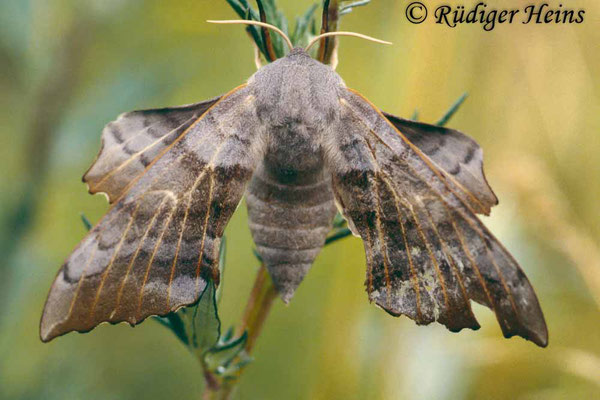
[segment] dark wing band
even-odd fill
[[[198,118],[130,183],[126,191],[67,259],[50,290],[41,321],[41,339],[46,341],[70,331],[88,331],[102,322],[128,322],[133,325],[150,315],[163,315],[196,301],[209,280],[219,282],[218,261],[219,244],[226,224],[241,200],[246,185],[263,151],[253,98],[244,85],[224,96],[204,114]]]
[[[353,228],[363,239],[367,258],[367,275],[366,284],[370,299],[393,315],[407,315],[419,324],[428,324],[436,320],[455,332],[463,328],[479,328],[470,306],[471,299],[487,306],[494,311],[505,336],[519,335],[541,346],[547,345],[547,329],[538,301],[530,284],[516,262],[474,214],[483,206],[465,187],[436,168],[436,164],[407,139],[372,105],[356,93],[348,91],[341,97],[341,119],[326,147],[329,167],[333,175],[333,185],[337,202]]]

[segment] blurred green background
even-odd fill
[[[452,29],[434,24],[410,25],[404,17],[405,1],[375,0],[343,18],[341,27],[395,42],[393,47],[382,46],[351,38],[341,38],[339,73],[350,87],[355,88],[385,111],[409,117],[417,107],[422,121],[435,121],[462,92],[469,91],[470,97],[449,125],[473,136],[484,148],[487,175],[501,202],[485,222],[517,257],[536,290],[550,330],[550,346],[544,350],[519,338],[504,340],[493,314],[481,306],[474,309],[483,329],[452,334],[439,324],[418,328],[409,318],[394,318],[368,303],[363,285],[366,264],[359,239],[348,238],[325,249],[288,307],[277,300],[236,396],[243,399],[600,399],[600,58],[599,1],[571,0],[565,6],[586,9],[586,22],[580,25],[509,25],[485,33],[478,24]],[[86,335],[70,334],[45,345],[38,340],[38,325],[45,297],[59,265],[86,232],[78,215],[82,211],[94,222],[108,209],[103,196],[89,196],[80,178],[98,151],[102,127],[125,110],[191,103],[221,94],[243,82],[255,71],[252,46],[242,28],[208,25],[204,20],[235,18],[234,12],[222,0],[3,0],[0,4],[0,252],[0,397],[10,399],[132,399],[199,398],[204,383],[197,361],[170,332],[151,319],[136,328],[103,325]],[[244,207],[239,208],[227,229],[228,249],[224,291],[220,312],[225,327],[238,322],[257,270]],[[301,13],[313,3],[309,0],[279,0],[289,18]],[[525,2],[495,0],[489,6],[520,7]],[[430,8],[442,2],[428,0]]]

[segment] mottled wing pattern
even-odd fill
[[[464,190],[469,192],[482,204],[484,213],[488,215],[492,206],[498,205],[498,200],[486,180],[483,169],[483,151],[473,139],[458,131],[437,126],[404,119],[383,112],[386,118],[412,143],[424,153],[441,173],[456,181]]]
[[[41,339],[46,341],[70,331],[87,331],[104,321],[113,323],[125,321],[135,325],[150,315],[163,315],[195,302],[210,279],[219,284],[218,259],[219,244],[226,224],[241,200],[246,185],[263,151],[262,132],[259,128],[252,96],[244,85],[224,96],[204,114],[193,121],[185,131],[145,168],[97,226],[93,228],[68,258],[58,274],[49,294],[41,321]]]
[[[115,120],[106,125],[102,133],[101,148],[95,161],[83,177],[83,181],[88,184],[90,193],[106,193],[111,203],[117,200],[133,180],[145,171],[147,166],[158,157],[200,117],[207,110],[219,100],[219,97],[207,101],[184,106],[158,109],[142,110],[124,113]]]
[[[367,289],[370,299],[393,315],[405,314],[421,325],[437,321],[454,331],[480,328],[469,305],[472,299],[494,310],[505,337],[519,335],[541,346],[547,345],[547,329],[536,295],[517,263],[478,219],[475,215],[483,204],[461,184],[437,168],[435,163],[391,124],[374,106],[353,91],[344,91],[341,96],[341,119],[328,144],[328,164],[333,176],[333,186],[337,202],[354,231],[363,238],[367,260]]]

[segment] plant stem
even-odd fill
[[[245,347],[245,351],[249,355],[252,351],[273,303],[277,296],[277,292],[267,271],[263,263],[259,269],[243,315],[241,323],[236,333],[240,335],[247,331],[247,339]],[[218,389],[213,385],[207,385],[202,399],[230,399],[245,368],[241,368],[234,378],[223,381]]]
[[[238,335],[242,335],[245,330],[248,335],[246,346],[246,350],[249,354],[253,348],[257,339],[261,332],[262,328],[273,302],[277,296],[277,292],[267,271],[263,263],[258,271],[252,291],[242,318],[242,322],[238,330]]]
[[[329,32],[336,31],[338,26],[339,12],[338,0],[325,0],[323,6],[321,34]],[[337,42],[337,37],[328,37],[321,40],[317,56],[318,60],[325,64],[331,64],[333,54],[335,50],[335,45]]]

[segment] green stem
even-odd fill
[[[245,347],[245,352],[250,355],[261,332],[274,300],[277,298],[277,292],[267,271],[263,263],[258,272],[243,315],[242,320],[236,335],[242,335],[245,331],[247,334],[247,339]],[[230,399],[234,392],[240,377],[244,370],[242,367],[237,374],[232,378],[222,381],[219,385],[209,384],[208,383],[214,383],[215,376],[211,374],[210,376],[206,377],[207,383],[202,399],[220,399],[225,400]]]
[[[257,339],[261,332],[262,328],[273,302],[277,297],[277,292],[270,277],[263,263],[258,271],[252,291],[243,316],[241,324],[237,333],[240,335],[247,331],[248,338],[246,344],[246,351],[250,352],[253,348]]]

